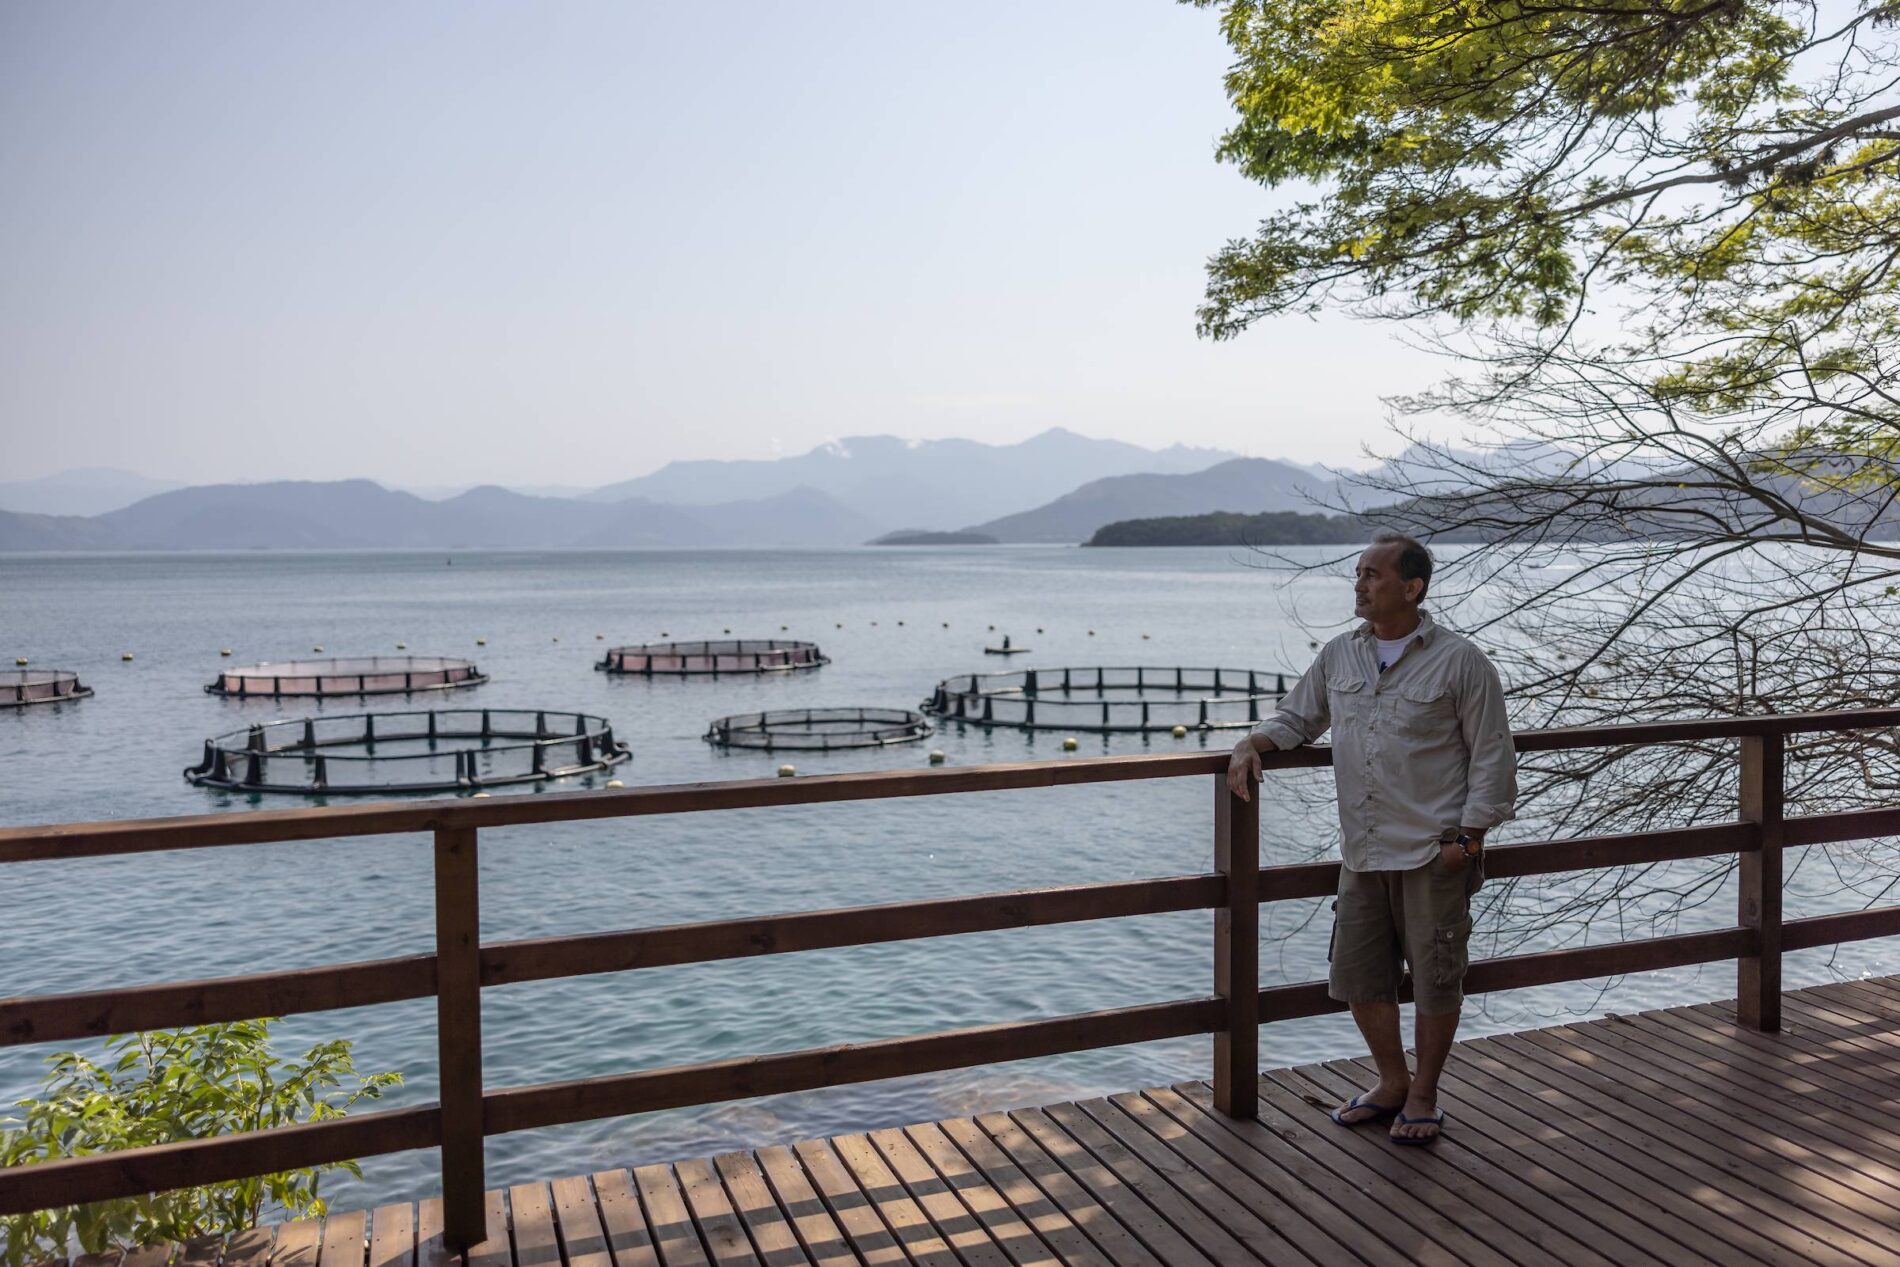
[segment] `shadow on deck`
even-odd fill
[[[1447,1132],[1435,1148],[1395,1148],[1379,1126],[1342,1130],[1323,1111],[1375,1080],[1366,1062],[1341,1061],[1268,1072],[1259,1080],[1259,1121],[1236,1121],[1214,1112],[1208,1085],[1197,1083],[563,1179],[488,1194],[489,1239],[470,1252],[467,1267],[671,1267],[735,1264],[923,1264],[964,1267],[1075,1263],[1184,1267],[1201,1264],[1567,1264],[1621,1267],[1752,1263],[1900,1267],[1900,976],[1787,992],[1782,1033],[1764,1035],[1736,1025],[1733,1004],[1694,1005],[1458,1043],[1443,1082]],[[192,1243],[74,1261],[83,1267],[444,1267],[440,1202],[427,1200]]]

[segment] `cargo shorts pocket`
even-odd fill
[[[1434,928],[1431,951],[1430,980],[1439,989],[1455,989],[1461,985],[1468,966],[1468,943],[1473,921],[1468,916]]]

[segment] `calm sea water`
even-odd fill
[[[943,675],[1000,667],[980,649],[1004,633],[1035,650],[1012,667],[1110,664],[1302,669],[1310,653],[1304,623],[1336,622],[1350,607],[1344,579],[1288,582],[1229,550],[988,549],[0,557],[0,655],[79,670],[96,699],[0,714],[0,824],[266,809],[291,804],[194,789],[179,776],[209,734],[309,710],[300,705],[220,700],[201,691],[220,667],[303,655],[411,652],[475,657],[491,684],[418,701],[587,711],[607,715],[635,753],[613,776],[642,784],[760,777],[788,758],[804,773],[921,766],[932,746],[960,764],[1062,756],[1056,738],[948,728],[921,745],[832,754],[718,753],[699,738],[714,716],[760,708],[860,704],[913,708]],[[1204,870],[1211,866],[1211,779],[1186,780],[500,830],[483,833],[483,937],[492,940]],[[1192,913],[518,985],[484,992],[485,1079],[496,1087],[1199,995],[1210,991],[1210,916]],[[427,952],[432,946],[429,842],[418,836],[16,865],[0,872],[0,996],[80,990]],[[1209,1043],[1196,1038],[500,1137],[489,1142],[491,1184],[1206,1076]],[[833,658],[826,669],[790,677],[673,681],[611,678],[590,668],[603,644],[733,635],[811,637]],[[1722,965],[1475,999],[1466,1033],[1732,994],[1733,969]],[[284,1049],[336,1036],[354,1040],[359,1069],[403,1072],[397,1105],[434,1097],[433,1006],[425,1001],[287,1019],[278,1030]],[[1327,925],[1314,902],[1267,908],[1262,977],[1267,984],[1322,977]],[[368,1159],[364,1179],[333,1190],[344,1207],[412,1197],[435,1189],[433,1152]],[[1333,824],[1269,789],[1264,846],[1268,861],[1303,860],[1329,845]],[[1353,1052],[1350,1024],[1334,1016],[1265,1028],[1263,1060],[1282,1065]],[[1900,969],[1895,950],[1878,942],[1790,957],[1791,983]],[[35,1087],[48,1048],[0,1049],[0,1093],[9,1103]],[[1213,739],[1085,738],[1077,756],[1229,745]],[[1796,877],[1791,909],[1832,901],[1818,869]],[[1680,927],[1730,923],[1734,900],[1718,894]]]

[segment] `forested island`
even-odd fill
[[[1217,512],[1199,515],[1132,519],[1107,524],[1096,531],[1083,545],[1093,547],[1181,546],[1339,545],[1363,542],[1372,526],[1358,516],[1279,511],[1256,514]]]

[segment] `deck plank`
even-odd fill
[[[802,1246],[816,1267],[847,1267],[860,1261],[838,1223],[815,1190],[795,1155],[785,1145],[771,1145],[759,1150],[753,1157],[775,1202]]]
[[[750,1239],[729,1198],[713,1164],[704,1158],[678,1162],[675,1169],[686,1203],[699,1227],[702,1240],[715,1267],[761,1267]]]
[[[662,1267],[657,1247],[630,1172],[620,1169],[595,1173],[592,1178],[601,1223],[607,1239],[607,1247],[615,1267]]]
[[[570,1267],[614,1267],[592,1185],[586,1176],[571,1176],[554,1182],[551,1191],[563,1262]]]
[[[835,1151],[911,1259],[922,1267],[959,1267],[959,1259],[927,1215],[890,1170],[868,1138],[862,1135],[843,1135],[831,1140]]]
[[[417,1243],[414,1206],[406,1202],[378,1207],[371,1213],[367,1267],[414,1267]]]
[[[666,1165],[646,1165],[633,1170],[634,1182],[647,1215],[654,1243],[664,1267],[710,1267],[710,1262],[673,1170]]]
[[[319,1244],[318,1259],[320,1267],[363,1267],[368,1250],[368,1215],[361,1210],[330,1215],[324,1222],[323,1234]],[[126,1267],[131,1267],[128,1256]]]
[[[985,1189],[1046,1246],[1057,1262],[1084,1267],[1112,1267],[1112,1263],[1070,1219],[968,1119],[953,1119],[907,1128],[907,1133],[946,1181],[963,1194]],[[979,1195],[973,1205],[979,1217],[991,1222],[993,1234],[1008,1248],[1019,1235],[1012,1230],[997,1231],[1000,1212],[987,1209],[989,1197]]]
[[[318,1267],[323,1219],[306,1219],[280,1225],[269,1255],[269,1267]]]
[[[713,1158],[713,1162],[733,1208],[744,1226],[764,1267],[790,1267],[811,1262],[788,1217],[769,1187],[756,1159],[747,1152],[729,1152]]]
[[[1034,1184],[1037,1191],[1117,1267],[1166,1267],[1141,1239],[1008,1116],[997,1112],[968,1119],[971,1129],[966,1141],[959,1121],[942,1124],[973,1158],[990,1147]]]
[[[516,1186],[486,1195],[487,1238],[463,1259],[445,1247],[437,1199],[75,1259],[42,1267],[979,1267],[1546,1267],[1900,1267],[1900,976],[1844,981],[1784,993],[1782,1030],[1766,1034],[1738,1025],[1733,1000],[1568,1023],[1458,1042],[1440,1084],[1449,1115],[1445,1136],[1431,1149],[1394,1148],[1381,1125],[1342,1130],[1326,1118],[1329,1107],[1378,1079],[1367,1057],[1264,1072],[1257,1085],[1257,1121],[1225,1117],[1204,1081],[787,1144]]]
[[[795,1146],[795,1155],[811,1185],[863,1261],[875,1267],[908,1262],[895,1233],[884,1220],[872,1199],[858,1184],[833,1150],[823,1141],[804,1141]]]
[[[514,1267],[560,1267],[562,1253],[549,1186],[545,1182],[514,1185],[508,1191],[512,1228]]]
[[[995,1227],[980,1217],[963,1193],[956,1192],[901,1129],[873,1130],[868,1137],[892,1172],[967,1267],[1009,1267],[1018,1255],[1005,1250]],[[1035,1246],[1028,1261],[1039,1267],[1052,1261],[1044,1247],[1011,1212],[1005,1224],[1023,1232]]]

